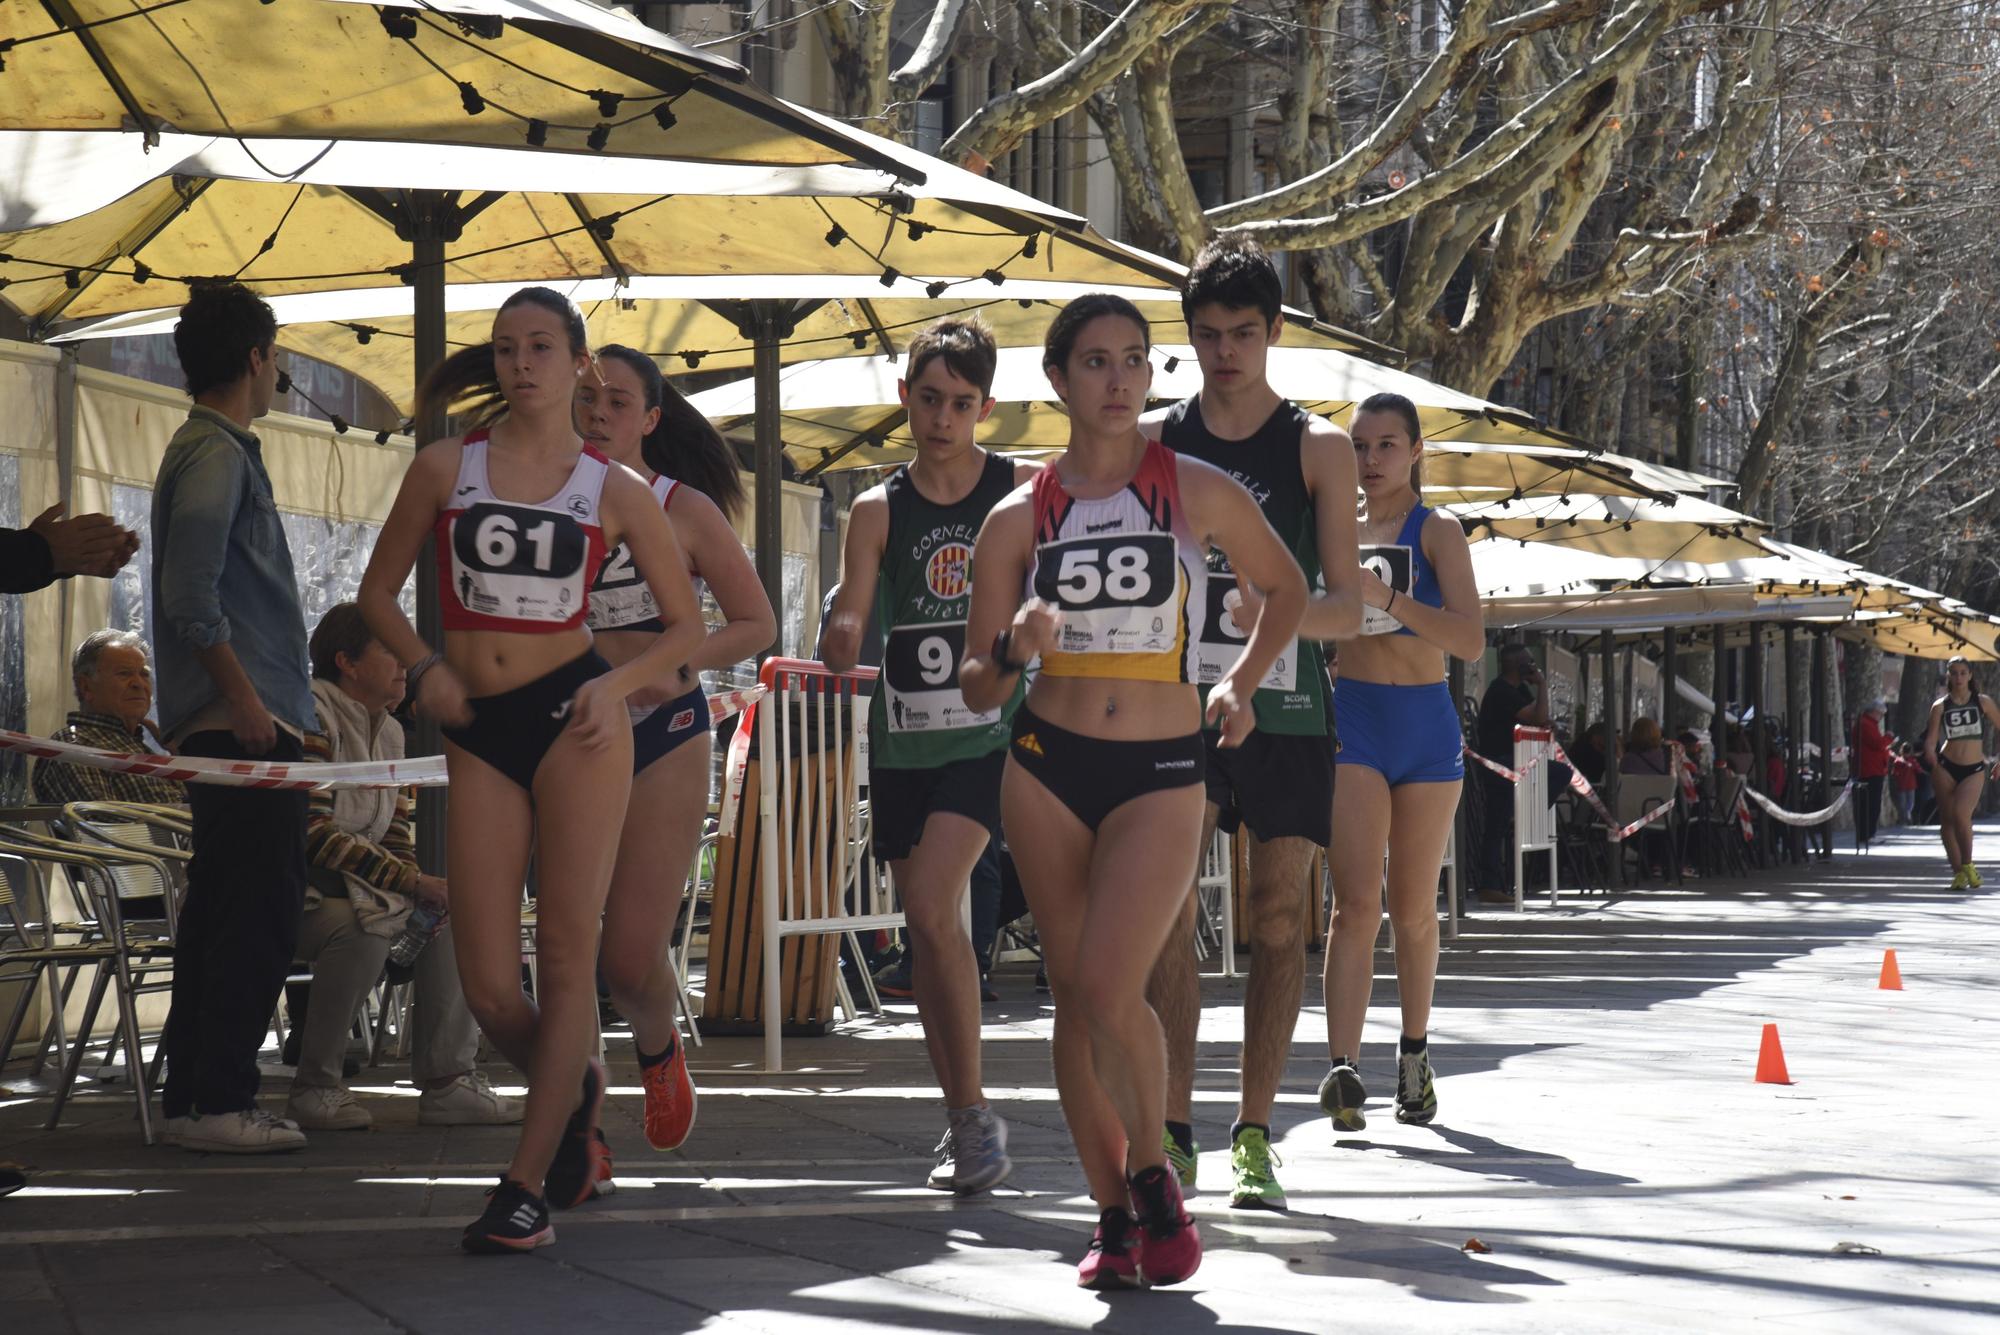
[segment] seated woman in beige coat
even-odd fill
[[[366,1129],[373,1120],[342,1081],[342,1064],[354,1015],[382,974],[391,946],[419,901],[442,911],[446,902],[445,880],[419,871],[414,850],[412,793],[407,789],[342,789],[311,794],[307,826],[308,885],[298,944],[299,958],[313,965],[312,1001],[300,1029],[300,1054],[286,1116],[310,1130]],[[405,753],[403,726],[389,713],[403,698],[406,674],[393,655],[371,636],[355,603],[331,607],[311,636],[309,647],[319,728],[304,741],[307,760],[338,762],[401,759]],[[420,1088],[419,1122],[430,1125],[511,1124],[522,1121],[522,1103],[498,1094],[474,1068],[479,1034],[460,988],[448,920],[416,958],[413,1077]]]

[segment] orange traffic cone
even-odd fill
[[[1755,1079],[1757,1083],[1788,1085],[1793,1083],[1788,1074],[1776,1023],[1766,1023],[1763,1028],[1762,1040]]]
[[[1904,990],[1894,949],[1886,949],[1878,982],[1878,990]]]

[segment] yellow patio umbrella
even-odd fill
[[[1565,551],[1656,561],[1678,561],[1704,564],[1767,556],[1771,553],[1756,540],[1766,526],[1759,519],[1688,495],[1666,501],[1572,494],[1442,506],[1465,525],[1469,538],[1506,540]]]

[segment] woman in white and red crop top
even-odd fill
[[[628,694],[672,677],[704,635],[699,612],[670,524],[645,482],[585,447],[573,428],[574,384],[590,364],[584,323],[573,302],[546,287],[515,292],[495,315],[493,343],[456,353],[432,373],[419,395],[421,406],[461,404],[477,395],[486,429],[436,442],[417,452],[376,546],[358,596],[372,633],[409,667],[408,685],[419,711],[443,724],[450,781],[447,829],[449,894],[461,982],[479,1025],[530,1082],[524,1126],[507,1171],[461,1242],[473,1252],[525,1250],[553,1240],[547,1208],[578,1205],[610,1181],[608,1152],[596,1130],[605,1074],[593,1057],[597,1031],[595,971],[599,925],[632,771]],[[583,619],[588,593],[608,546],[624,542],[657,601],[664,630],[641,654],[613,668],[594,652]],[[433,534],[446,633],[441,660],[398,610],[397,594]],[[533,1002],[521,990],[520,897],[532,849],[538,872],[538,991]]]
[[[634,736],[633,781],[605,909],[599,968],[617,1011],[631,1023],[645,1097],[644,1128],[651,1147],[666,1152],[683,1144],[695,1120],[696,1093],[675,1025],[679,988],[669,948],[684,885],[706,820],[710,767],[710,719],[698,672],[739,663],[773,643],[777,622],[760,580],[724,510],[741,508],[745,498],[733,452],[717,431],[670,386],[650,358],[628,346],[599,347],[594,372],[584,375],[577,390],[577,418],[587,444],[646,478],[672,522],[692,579],[706,584],[727,622],[709,632],[672,681],[628,696]],[[620,547],[608,560],[593,589],[588,619],[599,652],[616,665],[646,651],[662,631],[649,588]]]
[[[1091,293],[1059,312],[1047,335],[1043,365],[1071,420],[1068,450],[991,512],[977,540],[962,690],[968,708],[997,708],[1035,657],[1042,668],[1015,719],[1002,793],[1003,822],[1039,932],[1056,1005],[1055,1067],[1063,1107],[1101,1214],[1097,1238],[1079,1267],[1079,1284],[1099,1289],[1184,1280],[1199,1263],[1200,1243],[1162,1149],[1165,1081],[1163,1032],[1145,997],[1147,978],[1193,881],[1205,803],[1201,703],[1187,661],[1199,632],[1209,545],[1226,548],[1241,579],[1264,593],[1263,611],[1238,659],[1211,689],[1209,713],[1223,720],[1224,745],[1237,745],[1253,725],[1252,694],[1298,626],[1307,598],[1304,575],[1247,491],[1221,471],[1146,440],[1137,427],[1151,380],[1149,326],[1131,302]]]

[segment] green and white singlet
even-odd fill
[[[987,514],[1015,489],[1013,462],[997,455],[988,455],[981,476],[969,494],[951,506],[934,504],[919,492],[906,467],[897,469],[884,484],[890,520],[876,591],[876,618],[884,636],[881,666],[869,718],[872,767],[921,770],[990,754],[1007,746],[1012,715],[1025,691],[1020,681],[1004,707],[980,713],[966,707],[958,679],[964,658],[974,543]]]

